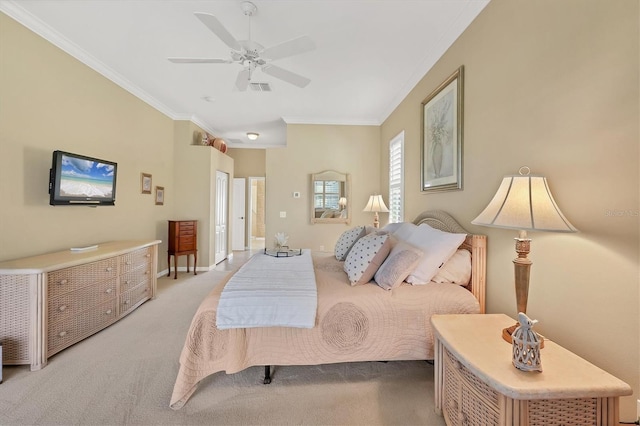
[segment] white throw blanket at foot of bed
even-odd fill
[[[317,291],[312,259],[309,250],[303,250],[302,255],[289,257],[275,257],[260,253],[255,255],[232,276],[225,286],[221,294],[217,311],[216,325],[218,329],[265,327],[282,327],[313,328],[315,324],[317,305]]]

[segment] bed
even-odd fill
[[[317,290],[317,310],[315,327],[309,328],[275,327],[218,329],[216,325],[216,310],[224,286],[231,276],[213,289],[200,305],[192,321],[180,358],[180,367],[169,406],[175,410],[182,408],[196,390],[199,382],[207,376],[223,371],[232,374],[253,366],[267,366],[308,365],[365,361],[429,360],[434,358],[434,340],[430,323],[431,315],[453,313],[485,313],[486,236],[469,234],[449,215],[441,210],[421,213],[412,223],[418,225],[424,223],[433,228],[451,233],[467,234],[459,248],[471,253],[471,276],[467,286],[433,282],[423,285],[410,285],[406,283],[387,291],[374,284],[351,286],[342,262],[337,260],[333,253],[312,253]]]

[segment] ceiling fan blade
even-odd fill
[[[242,91],[246,91],[247,87],[249,83],[250,75],[250,71],[249,69],[245,69],[241,71],[240,71],[237,76],[235,85],[238,90]]]
[[[241,50],[241,47],[239,43],[214,15],[209,14],[205,13],[197,12],[195,14],[197,18],[215,34],[219,38],[223,41],[226,45],[235,50]]]
[[[265,49],[261,56],[262,56],[268,59],[278,59],[303,53],[309,51],[314,50],[316,46],[312,39],[307,36],[301,36],[301,37],[291,40],[282,43]]]
[[[294,85],[298,87],[303,88],[309,84],[311,80],[298,74],[292,72],[271,64],[268,64],[262,67],[262,71],[272,76]]]
[[[232,63],[232,61],[228,59],[203,58],[188,58],[176,57],[172,57],[167,59],[173,63]]]

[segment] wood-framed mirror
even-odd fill
[[[311,223],[341,223],[350,224],[351,220],[351,208],[350,175],[347,173],[343,173],[331,170],[327,170],[320,173],[311,174]]]

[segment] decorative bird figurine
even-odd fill
[[[518,315],[518,321],[520,325],[517,327],[512,336],[512,343],[513,347],[512,356],[513,365],[517,368],[524,371],[542,371],[540,355],[541,343],[539,337],[532,327],[539,321],[532,320],[524,313],[520,312]]]

